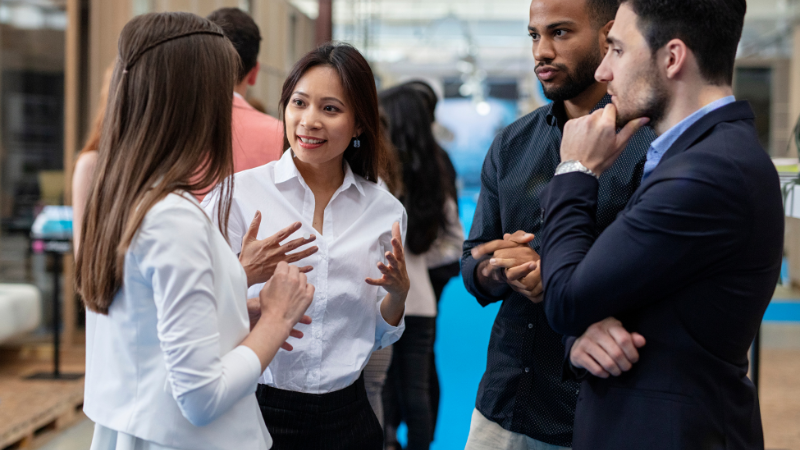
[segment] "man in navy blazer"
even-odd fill
[[[733,65],[746,11],[746,0],[623,0],[608,38],[610,49],[595,76],[607,84],[614,103],[592,115],[566,123],[561,150],[562,162],[542,196],[543,217],[542,269],[547,320],[556,332],[580,338],[568,341],[570,373],[589,372],[582,385],[575,418],[574,449],[653,450],[764,449],[763,435],[756,388],[747,377],[747,354],[775,288],[781,264],[784,217],[777,173],[764,149],[760,146],[750,105],[732,98]],[[615,221],[598,238],[595,228],[598,176],[613,163],[632,134],[648,120],[659,136],[648,152],[642,184]]]

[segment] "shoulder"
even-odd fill
[[[530,139],[531,134],[536,132],[541,126],[551,127],[546,120],[552,108],[551,105],[545,105],[523,116],[504,128],[497,136],[504,142],[509,142],[519,138]]]
[[[140,230],[159,230],[166,231],[168,235],[180,235],[185,232],[196,232],[211,226],[211,220],[194,197],[187,193],[175,192],[169,194],[152,206],[145,216]]]
[[[76,177],[80,175],[93,173],[98,161],[99,155],[98,151],[85,151],[81,152],[75,163],[74,172]]]
[[[384,187],[377,183],[371,182],[358,175],[353,175],[362,188],[365,196],[371,207],[378,208],[384,212],[398,217],[405,215],[405,209],[402,203]]]
[[[249,189],[259,188],[264,188],[275,185],[275,165],[279,162],[276,160],[254,168],[241,171],[234,174],[234,197],[237,193],[244,192],[238,187],[246,187]]]
[[[247,109],[234,106],[235,116],[240,119],[244,119],[242,124],[251,127],[271,131],[282,131],[283,129],[282,122],[278,119],[254,109]]]

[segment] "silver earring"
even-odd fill
[[[353,143],[353,147],[356,148],[360,148],[360,146],[361,144],[359,139],[354,139]]]

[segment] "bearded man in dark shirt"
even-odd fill
[[[481,175],[482,188],[469,238],[464,245],[462,273],[467,288],[483,306],[499,301],[503,301],[492,330],[485,373],[480,384],[466,450],[558,449],[571,447],[579,383],[563,378],[564,348],[561,336],[549,327],[541,304],[542,296],[538,234],[542,225],[539,195],[553,176],[560,161],[559,152],[564,125],[567,120],[584,116],[610,103],[605,84],[595,81],[595,73],[607,50],[606,40],[618,7],[618,0],[532,0],[529,27],[537,73],[546,97],[554,102],[525,116],[509,126],[498,135],[487,155]],[[640,183],[647,150],[655,136],[650,128],[643,128],[635,134],[618,160],[600,179],[597,218],[598,233],[610,224]],[[620,324],[610,323],[603,328],[611,336],[630,336]]]

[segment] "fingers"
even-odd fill
[[[382,279],[366,278],[365,281],[366,283],[373,286],[383,286],[387,284],[388,280],[384,277],[380,278]]]
[[[586,341],[586,350],[589,356],[601,366],[605,371],[614,376],[619,376],[623,371],[615,360],[600,343],[593,341]],[[619,353],[621,353],[620,349]]]
[[[301,222],[296,222],[279,231],[268,239],[272,239],[274,243],[279,243],[287,238],[292,234],[301,228]]]
[[[318,251],[318,247],[314,246],[307,249],[302,250],[291,254],[285,255],[285,262],[291,263],[299,261],[312,255]]]
[[[307,273],[313,270],[313,266],[302,266],[304,267],[300,267],[299,269],[301,273]]]
[[[610,335],[604,335],[596,341],[602,350],[603,354],[593,355],[598,362],[610,373],[615,376],[619,376],[623,372],[631,370],[633,362],[629,360],[624,351]]]
[[[539,264],[535,262],[531,262],[510,268],[506,271],[506,278],[510,281],[516,281],[526,277],[533,272],[537,270]],[[526,289],[530,288],[526,284]]]
[[[296,329],[292,329],[290,332],[290,337],[298,338],[299,339],[303,337],[304,335],[302,331]]]
[[[400,267],[400,262],[396,256],[396,255],[388,251],[385,255],[387,261],[391,267]]]
[[[312,242],[316,240],[316,236],[313,234],[308,238],[303,237],[295,239],[280,246],[280,251],[285,254],[294,250],[302,246]]]
[[[307,315],[303,315],[303,316],[298,322],[298,323],[307,325],[312,323],[312,319],[311,317]]]
[[[634,346],[632,335],[620,325],[618,326],[609,327],[608,332],[622,351],[626,359],[632,363],[638,362],[639,354],[635,345]]]
[[[401,233],[400,232],[400,226],[398,222],[395,222],[392,227],[392,239],[391,243],[393,248],[394,257],[395,257],[399,260],[404,261],[404,252]]]
[[[649,118],[639,118],[629,121],[620,131],[617,135],[616,141],[616,145],[617,149],[624,149],[627,145],[628,142],[632,137],[638,130],[649,122]]]
[[[573,366],[585,369],[595,376],[602,378],[607,378],[611,375],[605,370],[586,352],[582,341],[579,338],[574,345],[570,353],[570,360]]]
[[[493,253],[498,250],[508,248],[512,248],[518,246],[515,242],[504,240],[494,240],[478,246],[474,247],[471,251],[472,256],[476,259],[480,259],[488,255]]]
[[[256,239],[258,231],[260,227],[261,219],[262,217],[260,211],[256,211],[256,213],[248,228],[248,229],[243,238],[243,243],[251,241]]]
[[[639,348],[643,347],[646,343],[645,339],[641,334],[634,332],[632,335],[633,342],[636,347]]]
[[[284,275],[289,274],[290,266],[284,261],[280,261],[276,266],[273,276],[276,275]]]
[[[284,342],[281,346],[281,348],[287,351],[292,351],[293,349],[292,345],[287,342]]]
[[[512,234],[505,233],[504,240],[514,242],[520,245],[527,244],[534,240],[535,235],[520,230]]]

